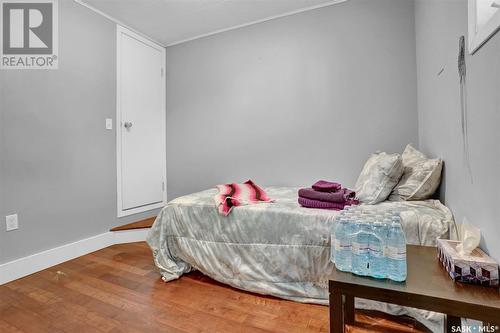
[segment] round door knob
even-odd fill
[[[132,127],[134,125],[130,122],[125,122],[124,125],[124,127],[128,129]]]

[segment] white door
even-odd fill
[[[166,202],[166,178],[165,93],[165,80],[164,75],[165,53],[164,48],[118,25],[117,30],[117,120],[118,216],[124,216],[160,207]]]

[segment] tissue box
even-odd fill
[[[460,242],[451,240],[437,239],[438,258],[451,277],[456,282],[461,282],[493,287],[498,287],[499,283],[499,272],[497,263],[480,249],[476,248],[470,255],[462,255],[455,249]]]

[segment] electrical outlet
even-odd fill
[[[12,214],[14,215],[10,215],[6,216],[6,231],[10,231],[15,230],[19,228],[18,221],[18,215],[16,214]]]

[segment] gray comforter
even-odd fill
[[[330,261],[330,231],[338,212],[300,207],[297,202],[297,188],[272,187],[266,189],[267,194],[276,202],[236,207],[227,218],[218,214],[213,197],[216,193],[215,189],[184,196],[171,201],[162,209],[149,234],[147,241],[153,252],[154,259],[165,281],[173,280],[190,271],[196,269],[220,282],[249,291],[297,301],[324,304],[328,303],[327,280],[334,266]],[[376,206],[387,208],[397,208],[401,213],[403,225],[409,244],[434,245],[436,237],[447,236],[453,221],[450,211],[436,200],[413,202],[385,202]],[[442,324],[442,316],[434,313],[360,299],[356,299],[356,307],[381,310],[394,314],[407,314],[417,319],[433,330],[439,330]]]

